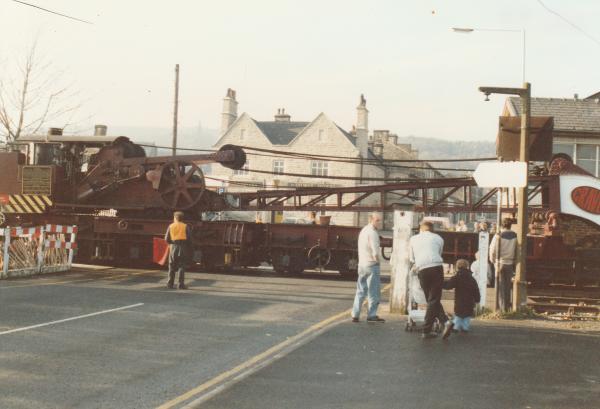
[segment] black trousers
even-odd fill
[[[498,272],[499,276],[498,301],[500,311],[507,312],[511,310],[512,279],[514,275],[514,266],[506,264],[501,264]]]
[[[434,267],[426,268],[419,271],[418,276],[419,280],[427,301],[427,308],[425,318],[425,323],[422,332],[427,333],[431,332],[435,318],[438,318],[441,324],[444,324],[448,319],[441,303],[442,290],[444,277],[443,276],[443,266],[436,266]]]
[[[185,249],[183,244],[174,243],[170,245],[169,258],[169,278],[168,283],[173,286],[176,272],[178,272],[179,280],[179,284],[184,284],[185,254]]]

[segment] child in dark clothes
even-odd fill
[[[455,289],[454,316],[454,329],[468,332],[470,328],[470,322],[475,305],[480,302],[480,296],[479,287],[470,270],[468,261],[463,259],[459,259],[456,264],[457,273],[451,279],[444,281],[443,289]]]

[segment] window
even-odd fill
[[[246,130],[245,129],[241,129],[240,134],[240,140],[244,140],[246,132]]]
[[[246,162],[242,168],[237,170],[234,170],[233,174],[236,175],[248,175],[249,173],[249,162],[247,159]]]
[[[596,145],[586,144],[576,144],[576,164],[580,167],[591,173],[593,175],[597,175],[597,150]]]
[[[284,172],[284,161],[282,160],[274,160],[273,163],[273,173],[278,174],[283,174]]]
[[[574,150],[574,144],[553,143],[553,154],[557,154],[561,153],[569,155],[572,158],[574,158],[573,152]]]
[[[318,141],[321,142],[324,140],[324,131],[323,129],[319,129],[318,134]]]
[[[312,161],[311,164],[311,175],[322,176],[328,176],[328,162],[322,161]]]

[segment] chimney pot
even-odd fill
[[[107,134],[107,127],[106,125],[97,124],[94,128],[94,136],[106,136]]]
[[[578,95],[576,92],[574,95],[574,99],[576,100],[580,99],[578,97]]]

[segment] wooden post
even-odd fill
[[[417,214],[411,211],[406,211],[394,210],[394,216],[393,239],[393,248],[390,262],[392,267],[391,278],[392,288],[390,294],[390,312],[406,314],[408,309],[408,289],[410,265],[409,256],[409,240],[412,235],[412,229],[417,225]]]

